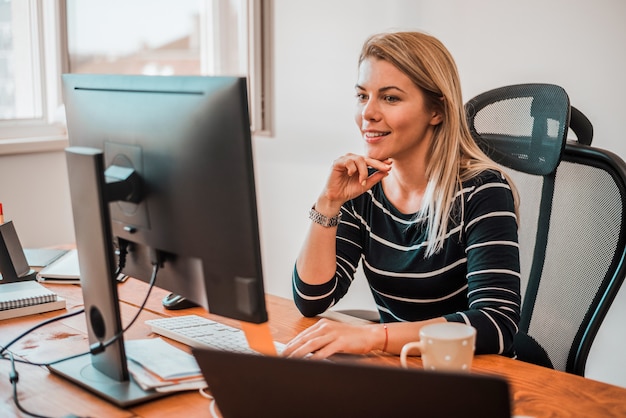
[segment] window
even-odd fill
[[[62,109],[59,80],[62,72],[139,74],[150,75],[235,75],[248,77],[252,129],[257,134],[268,134],[271,127],[268,94],[270,88],[269,45],[270,0],[126,0],[62,0],[55,2],[40,0],[0,0],[0,142],[6,144],[6,139],[62,135]]]
[[[0,119],[5,120],[36,119],[42,117],[42,102],[36,98],[41,96],[41,85],[40,74],[37,70],[40,64],[39,59],[39,50],[38,33],[31,23],[37,24],[37,16],[33,14],[29,2],[13,1],[0,1]]]
[[[243,0],[219,0],[215,1],[177,0],[174,5],[170,0],[91,0],[87,2],[79,0],[67,0],[67,32],[70,72],[139,74],[154,75],[247,75],[247,2]]]
[[[36,137],[61,134],[63,130],[55,120],[55,114],[59,103],[57,91],[47,79],[49,75],[57,73],[51,69],[57,64],[54,54],[50,55],[46,52],[54,50],[56,21],[50,14],[55,9],[36,0],[0,0],[0,138]],[[50,21],[44,26],[44,21]]]

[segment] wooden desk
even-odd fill
[[[511,386],[514,415],[540,417],[626,417],[626,389],[494,355],[482,355],[475,358],[473,372],[499,375],[507,378]],[[29,411],[51,416],[61,416],[71,413],[81,416],[100,417],[150,417],[209,416],[210,400],[204,398],[196,391],[181,393],[126,409],[121,409],[49,372],[45,368],[18,364],[19,379],[18,390],[22,405]],[[43,362],[86,351],[87,343],[84,315],[79,315],[37,330],[10,348],[15,354],[31,361]],[[299,332],[314,323],[317,319],[303,318],[290,300],[268,295],[268,306],[271,330],[276,341],[287,342]],[[207,315],[201,308],[176,312],[163,310],[160,300],[168,293],[160,289],[155,289],[146,309],[126,335],[126,340],[151,336],[149,328],[143,323],[146,319],[191,313]],[[147,285],[132,279],[119,286],[123,320],[130,320],[145,295]],[[0,321],[0,344],[6,343],[29,327],[58,314],[54,312],[9,320]],[[12,389],[8,379],[9,361],[0,361],[0,417],[21,417],[12,400]],[[48,285],[66,299],[69,311],[80,308],[82,303],[81,287],[74,285]],[[400,368],[399,357],[374,353],[361,360]],[[238,322],[219,317],[212,317],[230,325],[238,326]],[[413,367],[421,367],[420,359],[411,359]]]

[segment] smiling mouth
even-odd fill
[[[365,132],[364,135],[366,139],[375,139],[386,136],[390,134],[390,132]]]

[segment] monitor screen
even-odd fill
[[[84,74],[64,74],[63,90],[70,147],[66,153],[81,277],[90,343],[106,340],[119,331],[119,312],[114,274],[118,262],[114,246],[127,243],[127,253],[122,273],[149,282],[155,262],[160,264],[156,285],[194,301],[212,313],[249,322],[260,323],[267,321],[261,262],[253,160],[247,96],[246,79],[237,77],[89,75]],[[118,380],[127,379],[123,343],[121,338],[119,346],[105,349],[105,355],[92,356],[93,365]]]

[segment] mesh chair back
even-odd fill
[[[588,352],[599,327],[624,278],[626,182],[626,165],[617,155],[591,146],[592,126],[582,113],[570,107],[567,95],[559,86],[532,84],[497,89],[472,99],[466,106],[471,131],[480,146],[511,175],[520,194],[520,227],[519,232],[523,303],[520,330],[534,338],[546,351],[554,368],[583,375]],[[577,128],[578,143],[566,141],[567,127]],[[561,110],[531,111],[532,107],[541,108],[553,105]],[[507,103],[505,112],[500,112],[502,100]],[[570,126],[570,117],[576,119]]]
[[[557,171],[550,226],[547,242],[545,262],[527,332],[541,343],[548,353],[555,368],[582,374],[590,346],[607,311],[624,278],[625,230],[625,170],[623,161],[618,157],[602,150],[580,147],[568,143],[561,163]]]
[[[560,86],[541,84],[525,84],[506,87],[485,92],[466,103],[466,110],[470,119],[470,130],[475,139],[493,160],[507,167],[531,174],[544,175],[554,172],[559,163],[564,145],[569,123],[570,113],[569,97]]]

